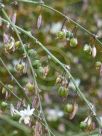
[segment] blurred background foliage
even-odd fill
[[[95,65],[97,61],[102,61],[102,50],[99,44],[94,40],[92,36],[89,35],[69,21],[65,21],[65,19],[61,16],[52,11],[40,6],[26,3],[20,2],[15,6],[12,4],[13,0],[3,0],[4,4],[5,4],[8,15],[11,16],[16,12],[17,16],[16,26],[17,25],[32,33],[36,37],[43,43],[45,47],[49,49],[60,61],[71,67],[71,72],[75,79],[80,82],[80,88],[87,98],[89,100],[96,106],[98,116],[102,116],[102,110],[101,106],[102,102],[102,80],[99,69],[96,69],[96,65]],[[40,90],[41,88],[42,103],[45,114],[48,109],[58,109],[64,112],[64,105],[67,103],[72,103],[76,102],[79,108],[77,113],[73,120],[69,120],[68,115],[64,114],[64,116],[54,121],[48,121],[49,124],[56,136],[84,136],[88,135],[99,136],[94,132],[85,132],[81,130],[79,126],[81,121],[85,119],[90,113],[89,109],[87,107],[83,101],[77,96],[73,90],[73,88],[69,90],[69,94],[67,100],[63,101],[58,95],[57,90],[58,88],[56,84],[56,78],[58,73],[65,75],[64,71],[55,63],[51,60],[50,60],[48,55],[33,41],[25,35],[21,33],[21,37],[25,45],[26,46],[35,49],[38,53],[41,62],[43,66],[49,66],[49,72],[46,78],[44,78],[40,75],[37,76],[37,80]],[[44,0],[45,4],[46,4],[60,11],[74,20],[83,26],[94,34],[99,35],[99,38],[102,42],[102,1],[100,0]],[[28,74],[19,75],[16,71],[14,67],[15,61],[20,61],[23,56],[23,52],[22,48],[18,49],[15,53],[9,55],[5,53],[3,45],[3,34],[6,30],[5,29],[5,25],[0,25],[0,55],[3,59],[6,64],[8,69],[10,70],[24,88],[27,82],[33,78],[28,78]],[[4,117],[0,119],[0,136],[17,136],[25,135],[25,128],[20,130],[17,126],[12,123],[8,123],[13,120]],[[62,27],[66,27],[69,30],[73,32],[75,36],[78,40],[78,46],[75,48],[71,48],[68,41],[56,39],[56,33],[61,30]],[[21,91],[9,75],[8,73],[0,62],[0,80],[5,84],[10,84],[14,86],[14,91],[18,96],[23,98]],[[91,45],[95,45],[97,49],[97,55],[94,59],[90,54],[88,54],[82,50],[84,46],[86,42]],[[12,103],[15,105],[18,103],[14,96],[11,95],[9,98],[5,98],[5,95],[2,94],[2,85],[0,85],[0,102],[5,101],[9,104]],[[42,24],[40,28],[41,29],[37,29],[37,21],[40,14],[42,15]],[[16,34],[10,30],[9,32],[17,42]],[[9,115],[9,107],[3,111],[1,110],[5,115]],[[33,99],[33,95],[32,93],[28,95]],[[0,11],[0,16],[4,17],[3,16]]]

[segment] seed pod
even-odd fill
[[[32,49],[29,49],[28,52],[29,57],[30,56],[32,62],[33,64],[33,61],[38,59],[38,55],[36,50]]]
[[[75,38],[71,38],[70,41],[70,46],[72,47],[76,47],[78,43],[77,39]]]
[[[22,64],[17,64],[16,67],[15,67],[17,72],[22,73],[23,73],[24,67],[24,65]]]
[[[40,60],[34,60],[32,63],[33,67],[37,68],[41,66],[41,64]]]
[[[5,108],[5,106],[6,108],[8,104],[4,101],[1,102],[1,107]]]
[[[73,105],[68,103],[65,107],[65,109],[64,107],[65,112],[70,113],[73,111]]]
[[[73,110],[71,114],[70,115],[69,119],[71,119],[72,120],[75,116],[78,110],[78,105],[79,104],[75,103],[73,105]]]
[[[59,31],[57,34],[57,38],[60,39],[64,39],[65,37],[65,33],[63,31]]]
[[[69,31],[68,32],[67,30],[66,35],[67,40],[71,40],[69,39],[73,38],[73,33]]]
[[[34,90],[34,85],[31,83],[29,81],[26,85],[27,90],[31,92]]]
[[[68,89],[62,86],[60,88],[59,86],[58,92],[59,96],[63,97],[67,97],[68,95]]]
[[[42,66],[40,66],[37,70],[38,74],[42,76],[43,74],[44,76],[44,70]]]

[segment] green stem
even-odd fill
[[[88,30],[78,23],[72,19],[61,12],[43,3],[37,2],[30,0],[26,1],[28,0],[17,0],[20,2],[31,3],[37,5],[41,5],[41,6],[53,11],[58,14],[62,16],[68,21],[70,21],[84,31],[90,35],[94,38],[95,38],[97,42],[98,42],[101,47],[102,47],[102,42],[98,39],[97,35],[94,34]]]
[[[7,87],[5,85],[1,80],[0,83],[3,87],[9,91],[10,91],[10,93],[14,95],[18,100],[22,102],[21,98],[20,98],[14,93],[12,92],[14,91],[12,91]]]
[[[14,121],[7,116],[2,114],[0,114],[0,119],[4,120],[6,122],[10,125],[15,127],[16,128],[20,129],[21,130],[25,133],[26,136],[29,136],[31,134],[31,130],[27,127],[22,124],[20,124],[15,121]]]
[[[46,126],[41,120],[43,119],[35,114],[32,115],[37,118],[44,127],[46,128]],[[50,130],[49,130],[52,135],[55,136],[53,132]]]
[[[0,60],[3,65],[9,74],[13,79],[19,87],[20,88],[22,89],[24,95],[26,100],[30,103],[29,98],[25,93],[25,90],[20,84],[10,71],[8,69],[6,66],[6,65],[1,57],[0,56]]]
[[[28,54],[23,43],[21,38],[17,29],[8,16],[4,9],[2,9],[2,11],[5,16],[13,28],[16,33],[17,36],[23,48],[24,52],[26,55],[30,66],[33,77],[33,81],[35,88],[36,89],[39,100],[40,105],[40,109],[42,113],[43,117],[43,118],[48,129],[48,130],[49,136],[51,136],[50,131],[49,130],[50,130],[45,117],[42,107],[40,98],[39,91],[40,90],[37,84],[36,78],[35,77],[35,73],[33,68],[32,63]]]
[[[0,83],[5,89],[6,89],[12,93],[10,94],[13,94],[18,100],[22,102],[22,100],[14,93],[7,87],[5,85],[1,80]],[[41,118],[35,114],[33,114],[34,116],[35,117],[40,120],[41,124],[46,128],[45,124],[41,121],[43,119]],[[52,132],[53,131],[49,130],[51,134],[55,136]]]
[[[75,80],[68,69],[66,68],[65,64],[64,64],[57,59],[43,44],[36,38],[33,36],[31,35],[33,34],[31,34],[25,30],[15,25],[15,26],[18,30],[26,35],[36,42],[49,56],[63,68],[72,81],[76,89],[77,90],[75,90],[81,99],[84,100],[84,101],[88,106],[90,110],[95,117],[97,122],[98,122],[99,126],[102,127],[101,123],[99,119],[96,115],[96,112],[95,112],[93,104],[87,100],[87,99],[81,91],[79,87],[76,85]],[[6,23],[8,23],[8,21],[5,21],[7,20],[1,18],[1,20],[5,22]]]

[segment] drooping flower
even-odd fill
[[[32,115],[35,109],[34,108],[30,109],[30,105],[28,105],[27,109],[22,110],[19,112],[17,113],[21,116],[20,117],[19,123],[21,123],[23,120],[25,124],[29,124],[30,120],[30,118]]]
[[[25,124],[29,124],[30,122],[30,117],[32,116],[35,109],[34,108],[30,109],[30,105],[28,105],[27,109],[26,109],[19,111],[14,108],[14,107],[12,103],[10,107],[11,115],[14,116],[15,114],[20,116],[19,122],[20,124],[23,120]]]

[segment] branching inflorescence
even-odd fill
[[[46,128],[48,131],[49,136],[54,135],[50,129],[46,120],[45,115],[43,110],[42,105],[40,94],[40,90],[38,86],[38,84],[36,78],[36,73],[33,67],[33,65],[30,57],[24,45],[20,36],[21,32],[22,33],[27,36],[31,39],[40,47],[45,51],[47,55],[51,57],[51,59],[55,62],[63,69],[67,76],[71,81],[74,85],[75,89],[75,92],[77,92],[78,96],[85,102],[89,109],[90,109],[91,113],[90,115],[95,118],[100,128],[102,127],[101,122],[98,117],[96,113],[96,110],[93,104],[86,98],[84,94],[77,85],[74,78],[70,72],[69,68],[52,54],[37,38],[27,31],[20,27],[14,24],[7,14],[5,10],[5,7],[2,7],[2,12],[5,18],[5,19],[1,17],[0,20],[5,23],[10,25],[10,26],[15,32],[20,43],[26,56],[27,60],[29,64],[33,79],[33,84],[35,91],[34,93],[37,95],[39,103],[39,109],[41,116],[41,118],[38,115],[38,119],[43,120],[44,124],[43,122],[42,124],[47,127]],[[18,0],[19,4],[21,2],[34,4],[34,6],[37,5],[39,5],[43,7],[53,11],[57,14],[61,15],[62,16],[68,21],[70,21],[77,26],[94,38],[102,47],[102,43],[101,42],[96,35],[93,34],[89,31],[73,20],[69,17],[65,15],[59,11],[49,6],[48,6],[42,2],[37,2],[29,0],[30,1],[24,0]],[[64,78],[59,76],[57,79],[57,83],[61,83],[62,85],[59,90],[59,95],[64,97],[68,95],[68,84]],[[20,84],[17,80],[8,69],[2,58],[0,56],[0,60],[1,62],[8,72],[10,76],[12,76],[14,80],[17,84],[23,91],[24,96],[26,99],[28,103],[28,100],[31,105],[31,102],[28,97],[25,93],[25,90]],[[70,40],[70,45],[72,48],[73,44],[75,47],[77,44],[77,39],[73,37],[73,35],[67,40]],[[73,109],[72,105],[68,104],[70,105],[66,105],[66,110],[67,112],[71,112]],[[89,123],[91,119],[89,118],[90,117],[86,118],[84,122],[81,123],[82,127],[88,122]],[[93,57],[96,55],[96,49],[94,46],[91,50]],[[61,32],[56,36],[62,38],[64,37],[65,32]],[[30,118],[31,117],[27,116],[28,118],[27,123],[29,123]],[[14,97],[15,95],[21,102],[21,99],[13,93]],[[85,52],[88,48],[89,49],[88,45],[85,49]],[[18,112],[21,116],[21,112],[16,111],[16,113]],[[68,37],[70,34],[70,36],[72,35],[67,32]],[[0,82],[4,87],[4,85],[0,80]],[[24,116],[22,115],[21,118],[22,116],[24,117],[25,115]],[[32,84],[27,84],[30,85]],[[33,113],[32,111],[32,113],[31,116]],[[7,87],[6,89],[8,89]],[[24,120],[24,118],[22,119]],[[66,38],[66,35],[65,36]]]

